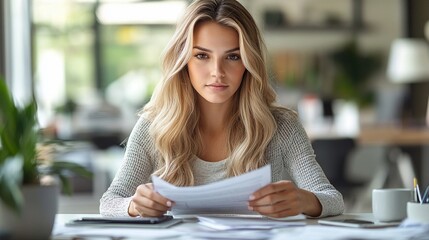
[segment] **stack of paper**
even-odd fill
[[[208,239],[219,240],[263,240],[271,239],[274,235],[273,231],[257,230],[248,230],[226,231],[208,230],[204,230],[198,229],[200,230],[194,230],[182,231],[183,235],[187,237],[183,239],[201,239],[210,240]]]
[[[306,218],[302,215],[298,215],[288,218],[288,220],[276,220],[264,217],[250,217],[246,218],[240,217],[216,217],[198,216],[199,224],[213,229],[220,230],[250,230],[248,229],[257,230],[268,230],[276,228],[281,228],[295,226],[304,226],[306,221],[298,221]]]
[[[350,240],[354,239],[365,240],[428,240],[429,229],[416,227],[407,227],[403,228],[401,227],[391,228],[369,229],[349,228],[329,226],[314,225],[310,225],[303,228],[286,230],[280,230],[276,231],[275,237],[269,239],[276,240],[292,239],[297,240],[327,240],[325,239],[334,240],[344,240],[348,239]]]
[[[201,214],[221,214],[225,213],[242,214],[255,214],[255,212],[249,211],[247,205],[249,200],[249,196],[259,189],[271,182],[271,166],[267,165],[256,170],[234,177],[206,185],[190,187],[177,187],[155,176],[151,177],[155,190],[165,197],[175,202],[175,204],[170,212],[174,215]]]

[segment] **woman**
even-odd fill
[[[272,217],[285,217],[302,213],[314,217],[341,214],[344,209],[343,197],[329,182],[315,159],[313,150],[306,134],[295,113],[276,105],[274,91],[269,85],[265,64],[264,45],[254,20],[244,7],[234,0],[197,0],[189,6],[164,54],[163,61],[164,77],[157,87],[150,101],[144,108],[141,115],[130,136],[122,165],[109,188],[100,200],[100,213],[106,216],[162,216],[175,203],[153,191],[150,176],[154,174],[177,186],[201,185],[238,175],[271,163],[272,169],[272,183],[260,189],[249,197],[248,209]]]

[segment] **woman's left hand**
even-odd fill
[[[283,180],[275,183],[271,183],[253,193],[250,197],[248,205],[249,210],[255,211],[263,215],[271,217],[278,218],[297,215],[302,213],[311,216],[320,216],[322,208],[320,203],[314,194],[308,191],[296,187],[295,184],[290,181]]]

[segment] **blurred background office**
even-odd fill
[[[429,184],[429,108],[428,104],[429,88],[429,1],[423,0],[241,0],[257,21],[267,44],[270,79],[278,94],[280,103],[297,111],[313,144],[317,159],[333,184],[344,194],[348,211],[370,211],[370,192],[372,188],[389,187],[409,187],[415,175],[423,185]],[[39,122],[49,137],[65,141],[68,146],[57,153],[59,158],[82,163],[95,173],[94,179],[90,181],[72,176],[75,195],[61,197],[59,211],[63,213],[84,212],[98,212],[98,200],[110,183],[121,161],[124,149],[123,143],[138,117],[136,113],[148,101],[155,86],[160,78],[160,55],[173,33],[175,21],[191,1],[183,0],[2,0],[0,6],[0,75],[4,76],[18,101],[24,101],[34,94],[39,104]]]

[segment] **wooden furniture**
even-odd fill
[[[382,162],[382,166],[378,167],[376,172],[367,185],[362,190],[358,197],[357,205],[352,206],[354,212],[365,208],[371,201],[371,194],[373,189],[389,187],[400,187],[413,188],[413,178],[417,177],[419,184],[423,187],[429,184],[429,127],[421,126],[411,126],[387,125],[378,125],[362,126],[358,135],[353,137],[357,140],[357,145],[361,147],[370,146],[376,146],[384,148],[386,153]],[[323,131],[308,131],[309,136],[312,141],[316,139],[331,139],[349,137],[342,134],[329,127],[325,127]]]
[[[307,130],[309,136],[312,141],[316,139],[331,139],[349,137],[355,137],[359,146],[379,146],[387,148],[387,154],[385,158],[385,162],[386,166],[384,170],[382,169],[378,175],[380,183],[372,187],[383,187],[393,167],[397,167],[400,172],[403,184],[406,188],[412,186],[412,180],[416,175],[421,183],[426,185],[429,184],[429,172],[426,170],[429,169],[429,127],[421,126],[417,127],[411,126],[389,125],[371,125],[369,126],[362,126],[359,132],[356,136],[352,136],[344,135],[340,132],[336,132],[333,127],[325,127],[320,131],[313,131]],[[407,148],[414,148],[421,152],[416,157],[410,156],[409,152],[406,151]],[[416,168],[417,164],[420,167]],[[419,168],[419,172],[416,171]]]
[[[392,168],[392,164],[396,166],[400,172],[405,187],[412,187],[412,178],[417,176],[420,182],[426,186],[429,182],[429,172],[426,170],[429,169],[429,156],[428,152],[429,142],[429,127],[406,127],[391,125],[381,125],[379,126],[373,126],[363,127],[358,137],[357,138],[360,145],[379,145],[389,147],[388,156],[386,156],[387,164]],[[406,149],[413,147],[419,151],[419,160],[409,154]],[[413,174],[415,176],[409,176]]]
[[[405,127],[390,125],[382,125],[378,126],[364,126],[361,131],[358,137],[358,142],[363,145],[370,144],[397,145],[403,146],[416,145],[429,145],[429,127]]]

